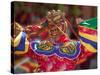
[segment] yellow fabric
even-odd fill
[[[11,45],[14,47],[18,46],[20,42],[22,36],[22,32],[19,33],[19,34],[15,39],[11,38]]]
[[[86,34],[82,32],[79,32],[79,35],[92,41],[97,42],[97,36],[96,35],[92,35]]]
[[[22,61],[23,59],[24,58],[19,58],[21,59],[18,59],[14,61],[14,65],[16,65]]]
[[[96,51],[96,49],[92,46],[91,45],[86,43],[81,40],[80,39],[81,44],[86,47],[89,52],[95,53]]]
[[[26,62],[31,65],[33,67],[38,68],[40,66],[36,63],[34,63],[30,61]]]

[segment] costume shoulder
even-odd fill
[[[13,40],[12,41],[12,47],[14,48],[15,52],[13,53],[18,54],[23,54],[27,53],[29,45],[29,43],[26,37],[26,33],[24,32],[20,32],[18,36]]]

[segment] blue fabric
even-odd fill
[[[84,42],[89,44],[95,48],[96,50],[97,48],[97,43],[85,38],[81,36],[80,35],[80,39]]]
[[[77,44],[74,44],[76,47],[76,50],[71,54],[67,54],[66,52],[66,54],[61,52],[60,50],[61,44],[59,44],[53,45],[52,49],[48,51],[42,50],[41,51],[38,47],[39,42],[33,41],[31,44],[31,46],[32,50],[39,54],[50,55],[55,54],[61,57],[69,58],[70,59],[74,59],[79,55],[81,50],[80,49],[80,42],[74,42]],[[76,45],[77,45],[78,46],[76,46]]]
[[[16,47],[15,46],[15,50],[24,51],[25,49],[25,45],[26,33],[24,32],[22,32],[22,37],[21,37],[19,45]]]

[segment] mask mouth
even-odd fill
[[[49,32],[51,36],[52,35],[53,36],[57,36],[59,34],[59,30],[56,28],[51,28]]]

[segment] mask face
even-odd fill
[[[56,38],[57,37],[61,35],[62,34],[64,34],[62,32],[66,31],[64,30],[64,26],[67,26],[65,22],[65,16],[64,12],[63,12],[60,10],[52,10],[48,12],[46,17],[48,22],[48,24],[49,32],[51,36]]]

